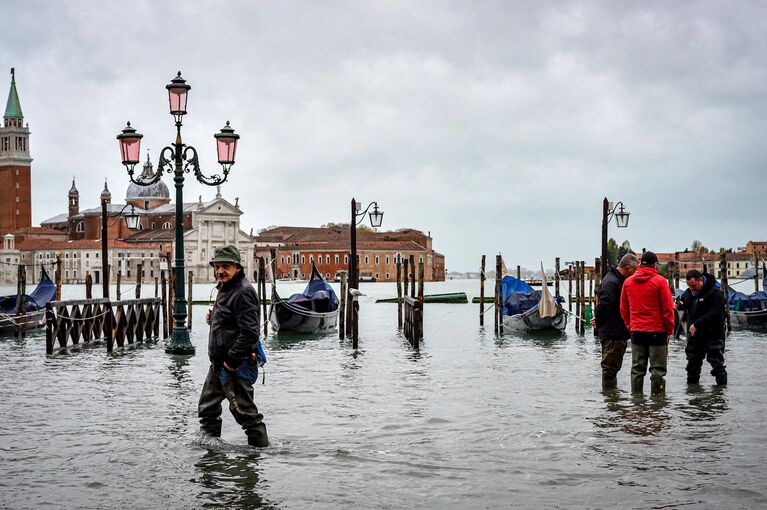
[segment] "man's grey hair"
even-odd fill
[[[632,268],[636,269],[640,263],[638,257],[632,253],[628,253],[622,257],[618,265],[618,267],[628,268]]]

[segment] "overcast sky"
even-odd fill
[[[66,193],[75,175],[83,208],[95,207],[106,177],[116,203],[129,185],[115,138],[128,119],[143,134],[142,153],[148,148],[155,166],[161,148],[175,139],[164,87],[179,69],[191,87],[183,140],[197,148],[206,173],[218,172],[213,136],[228,119],[241,136],[237,162],[222,193],[231,201],[240,197],[243,231],[277,225],[317,226],[329,222],[349,222],[349,199],[377,200],[385,212],[384,229],[411,227],[432,232],[435,250],[445,254],[447,270],[477,270],[481,255],[502,252],[508,265],[553,266],[553,258],[593,260],[600,250],[602,197],[624,202],[631,215],[629,228],[618,230],[612,222],[609,235],[655,251],[683,249],[695,238],[712,248],[742,246],[750,239],[766,239],[767,95],[767,2],[338,2],[161,1],[101,2],[0,1],[0,69],[15,67],[20,101],[31,132],[33,223],[66,211]],[[185,201],[213,198],[215,190],[187,179]],[[0,90],[4,102],[10,76]]]

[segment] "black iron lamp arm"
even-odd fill
[[[625,206],[622,201],[618,201],[610,210],[609,208],[607,219],[608,223],[610,222],[618,209],[619,206],[624,207],[626,207]]]
[[[365,210],[359,213],[355,213],[355,226],[359,225],[362,221],[364,221],[365,216],[368,212],[371,206],[376,206],[377,209],[378,205],[376,201],[373,201],[367,206]],[[358,222],[357,218],[360,218]]]
[[[108,224],[108,227],[111,227],[116,224],[119,220],[122,214],[128,206],[134,207],[133,204],[126,203],[122,208],[116,215],[115,220]],[[109,216],[109,212],[107,210],[107,217]]]
[[[187,172],[193,171],[197,180],[202,183],[210,186],[214,186],[222,184],[227,181],[230,168],[224,165],[223,168],[223,176],[215,174],[209,177],[203,174],[199,166],[199,162],[196,149],[192,146],[186,146],[183,150],[183,158],[186,162],[184,166],[184,171]]]

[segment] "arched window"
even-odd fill
[[[171,222],[164,222],[162,226],[163,229],[171,229],[173,228]]]
[[[77,223],[76,228],[76,232],[80,233],[84,232],[84,223],[85,222],[81,221]]]

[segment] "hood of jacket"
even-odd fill
[[[641,282],[645,282],[650,280],[654,276],[659,274],[657,268],[650,266],[640,266],[636,271],[632,277],[637,281]]]

